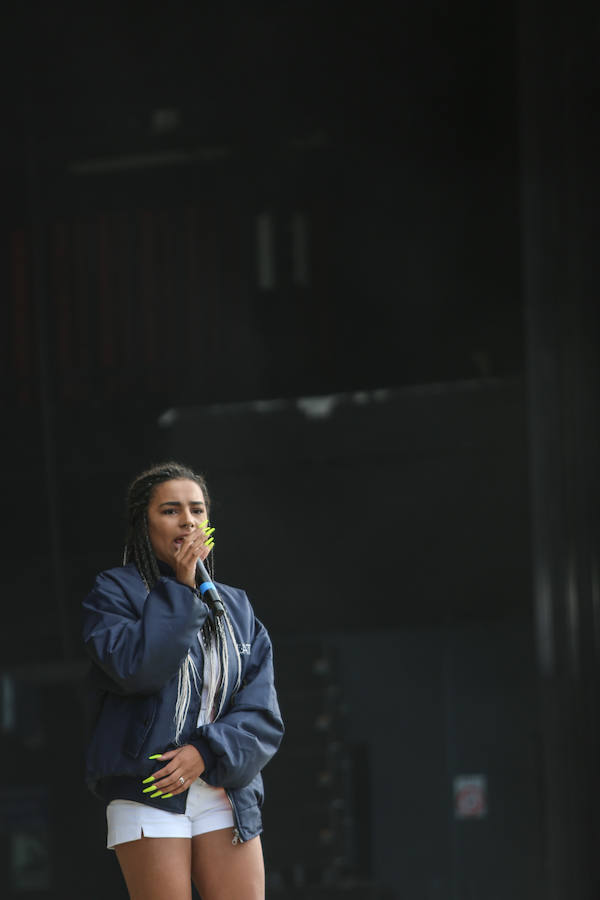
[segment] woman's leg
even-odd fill
[[[203,900],[265,900],[264,867],[261,842],[258,836],[247,842],[232,845],[232,829],[228,828],[205,833],[192,838],[192,877],[195,885]]]
[[[131,900],[191,900],[191,840],[187,838],[143,838],[116,845],[115,850],[129,893]]]

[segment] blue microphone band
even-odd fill
[[[216,591],[216,589],[214,585],[211,581],[207,581],[200,584],[199,589],[203,597],[206,591],[211,589]]]

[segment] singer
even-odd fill
[[[279,747],[283,728],[274,686],[271,642],[242,590],[213,581],[211,567],[214,529],[209,526],[209,496],[204,478],[179,463],[168,462],[143,471],[130,485],[127,504],[128,526],[123,565],[101,573],[83,604],[83,638],[92,662],[89,680],[91,735],[86,760],[86,778],[91,790],[106,802],[109,849],[115,849],[131,900],[191,900],[192,880],[203,900],[264,900],[264,868],[261,844],[262,769]]]

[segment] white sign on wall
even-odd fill
[[[454,777],[453,785],[454,801],[454,814],[456,819],[481,819],[486,817],[488,812],[487,795],[487,776],[480,775],[459,775]]]

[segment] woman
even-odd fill
[[[261,770],[276,751],[284,733],[273,683],[272,650],[267,632],[254,615],[245,592],[222,584],[215,585],[222,603],[214,603],[206,582],[197,585],[198,562],[208,558],[214,544],[213,531],[208,525],[209,499],[204,478],[178,463],[166,463],[143,472],[131,484],[128,495],[128,532],[123,566],[101,573],[84,604],[84,642],[93,662],[91,674],[94,724],[86,762],[88,784],[107,804],[108,848],[114,848],[132,900],[190,900],[192,879],[203,900],[253,900],[264,897],[264,870],[260,840],[262,792]]]

